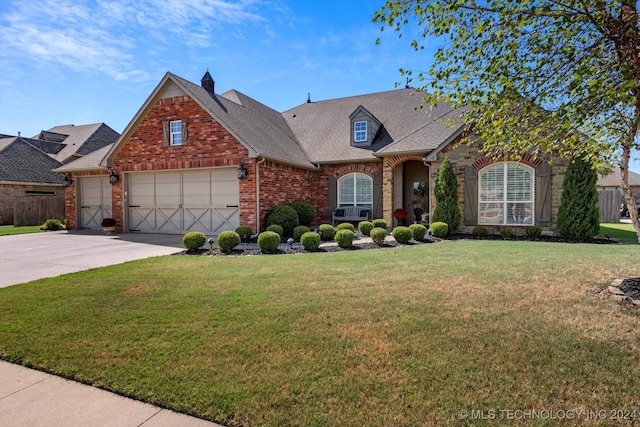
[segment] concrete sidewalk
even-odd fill
[[[0,361],[0,424],[4,426],[21,427],[45,426],[52,427],[73,427],[77,426],[122,427],[220,427],[220,425],[124,397],[99,389],[10,363]]]

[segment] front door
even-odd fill
[[[408,213],[407,224],[418,223],[429,224],[429,168],[419,161],[409,161],[404,163],[403,172],[403,207]]]

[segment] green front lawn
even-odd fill
[[[611,238],[619,241],[624,244],[640,244],[638,237],[632,224],[628,223],[601,223],[600,226],[599,237],[604,237],[607,233],[611,234]]]
[[[501,419],[500,410],[633,410],[640,418],[640,317],[637,311],[591,294],[617,277],[640,276],[640,246],[458,240],[410,247],[317,254],[229,257],[159,257],[0,289],[0,357],[230,426],[299,426],[556,425],[557,420]],[[458,419],[460,411],[495,411],[498,420],[476,421]],[[581,419],[578,425],[610,425],[611,419]]]
[[[30,233],[37,233],[41,231],[40,226],[22,226],[6,225],[2,225],[0,228],[0,236],[7,235],[25,234]]]

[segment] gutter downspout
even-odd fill
[[[259,166],[260,164],[265,162],[267,158],[263,158],[256,163],[256,206],[256,233],[259,234],[260,232],[260,197]]]

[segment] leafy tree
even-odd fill
[[[599,216],[598,195],[596,187],[597,179],[597,173],[592,165],[579,158],[575,158],[569,163],[564,180],[557,221],[558,232],[560,236],[569,239],[581,241],[588,241],[594,238],[599,230]]]
[[[437,202],[433,217],[433,222],[443,222],[447,224],[450,231],[456,230],[460,224],[461,220],[461,215],[458,203],[458,185],[456,176],[451,163],[446,157],[439,169],[434,189],[435,197]]]
[[[451,102],[456,106],[468,105],[464,118],[468,125],[472,125],[484,143],[483,151],[489,156],[558,153],[565,156],[576,155],[595,165],[620,163],[622,186],[628,205],[635,205],[628,183],[628,168],[631,151],[640,149],[640,36],[638,3],[630,0],[489,0],[482,2],[471,0],[389,0],[374,16],[373,20],[395,30],[401,36],[404,29],[421,35],[409,43],[417,52],[436,39],[439,45],[431,68],[424,73],[401,69],[401,74],[418,79],[423,85],[419,90],[433,90],[433,96],[425,97],[424,102],[435,104],[439,99]],[[632,220],[640,241],[640,222],[635,211]]]

